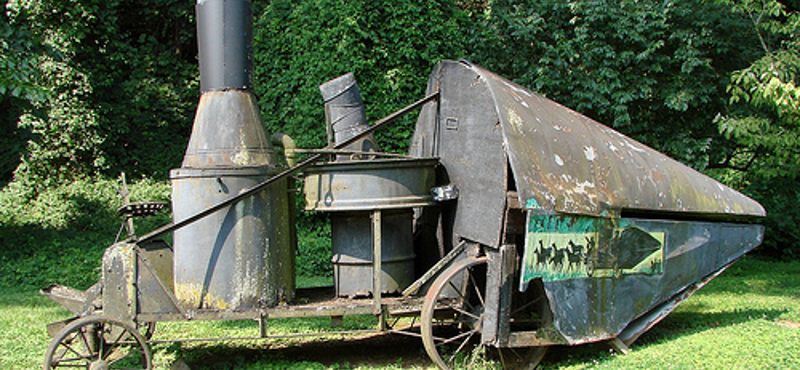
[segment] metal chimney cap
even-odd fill
[[[320,91],[323,98],[326,103],[335,99],[352,88],[354,85],[357,87],[357,83],[353,73],[349,73],[333,79],[319,86]],[[360,99],[360,93],[359,95],[359,101]],[[356,92],[358,92],[357,88]]]

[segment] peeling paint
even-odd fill
[[[591,162],[595,160],[596,158],[596,154],[594,148],[591,146],[585,146],[584,149],[584,153],[587,160]]]
[[[188,309],[213,309],[226,310],[232,308],[225,300],[208,293],[203,294],[203,287],[197,284],[175,284],[175,294],[182,306]]]
[[[564,161],[562,159],[558,154],[554,154],[554,159],[556,164],[560,166],[562,166],[564,165]]]

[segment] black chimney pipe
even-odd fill
[[[252,21],[252,3],[248,0],[198,0],[196,7],[200,73],[201,77],[201,92],[217,90],[252,90],[252,79],[253,60],[252,43],[253,28]]]

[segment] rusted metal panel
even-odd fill
[[[309,167],[305,172],[305,183],[306,209],[331,212],[331,223],[334,276],[337,296],[357,297],[399,292],[414,281],[415,262],[412,227],[413,221],[412,207],[419,207],[432,204],[433,200],[430,190],[434,185],[434,169],[439,161],[434,158],[415,159],[364,160],[327,163]],[[377,209],[386,213],[379,229],[375,229],[371,218]],[[379,260],[374,253],[377,232],[384,235],[379,251],[384,257]],[[378,261],[381,265],[380,274],[373,274],[378,270],[372,265]],[[379,284],[372,279],[380,280]]]
[[[466,239],[495,247],[499,246],[505,208],[506,176],[507,162],[499,119],[487,81],[476,70],[465,68],[459,63],[439,63],[431,76],[428,86],[428,94],[438,88],[440,92],[439,104],[424,108],[419,117],[410,151],[411,155],[439,157],[443,165],[437,179],[441,185],[455,184],[460,191],[452,220],[452,233]]]
[[[628,325],[623,332],[620,333],[618,337],[623,343],[629,346],[641,335],[659,322],[675,309],[681,303],[714,278],[718,276],[730,266],[729,264],[685,289],[680,293],[650,310],[648,313],[639,317]]]
[[[384,210],[381,218],[380,227],[376,229],[370,216],[372,212],[338,212],[331,214],[331,239],[333,255],[334,281],[337,296],[358,297],[368,297],[375,294],[374,271],[373,263],[377,258],[373,250],[375,232],[382,236],[380,254],[381,261],[380,288],[381,294],[396,294],[414,281],[414,256],[412,236],[412,209],[401,209],[399,210]]]
[[[369,128],[364,106],[355,77],[351,72],[320,85],[320,91],[325,103],[325,112],[329,146],[332,147],[354,137]],[[367,136],[345,147],[344,149],[365,152],[379,151],[373,134]],[[347,161],[351,157],[347,155],[340,155],[336,157],[337,161]]]
[[[61,306],[65,308],[77,316],[82,316],[90,313],[94,310],[101,307],[103,303],[98,300],[100,286],[96,285],[85,291],[59,285],[51,285],[40,290],[40,294],[49,298]]]
[[[174,280],[176,297],[188,308],[245,309],[271,306],[290,299],[294,288],[294,241],[289,223],[294,204],[288,202],[286,178],[274,183],[260,192],[175,231]],[[198,169],[184,168],[171,170],[174,218],[178,222],[215,204],[219,203],[268,178],[275,173],[268,167],[241,167],[225,169]]]
[[[103,291],[102,297],[103,305],[103,314],[109,317],[128,322],[132,321],[137,312],[136,281],[137,273],[135,244],[117,243],[108,248],[104,254],[102,275]]]
[[[225,91],[209,91],[202,94],[197,108],[190,139],[182,165],[183,168],[212,168],[242,166],[256,166],[275,165],[279,162],[270,140],[263,127],[256,97],[250,91],[229,90]]]
[[[173,254],[171,248],[163,241],[140,244],[137,254],[137,279],[136,283],[137,299],[137,314],[148,313],[185,313],[174,294],[173,273]]]
[[[305,183],[306,209],[321,211],[366,211],[374,209],[391,209],[417,207],[433,204],[433,196],[429,193],[434,184],[435,176],[434,169],[439,162],[434,158],[371,160],[326,163],[310,167],[305,170]]]
[[[509,206],[525,209],[527,217],[519,290],[524,291],[533,280],[542,285],[553,317],[542,329],[519,334],[498,335],[498,344],[514,346],[554,343],[576,344],[613,338],[633,321],[760,244],[764,228],[743,222],[765,216],[765,211],[757,202],[678,162],[603,125],[468,62],[443,61],[436,66],[429,82],[429,90],[440,88],[440,101],[421,111],[410,154],[440,156],[444,174],[438,180],[455,183],[461,193],[452,213],[442,208],[443,239],[451,230],[455,241],[458,236],[497,248],[505,221],[503,211]],[[507,202],[505,192],[518,196],[517,202]],[[453,230],[445,228],[452,216]],[[493,327],[486,337],[494,336]]]
[[[757,203],[734,190],[658,152],[591,119],[532,92],[489,71],[465,63],[445,62],[474,72],[480,81],[473,81],[477,85],[483,85],[490,91],[501,125],[510,163],[516,180],[521,204],[527,208],[539,211],[602,216],[617,215],[623,210],[636,210],[689,213],[701,215],[764,216],[766,211]]]
[[[199,63],[201,78],[201,91],[240,89],[252,89],[252,74],[253,68],[252,45],[253,24],[252,19],[252,3],[248,0],[198,0],[196,7]]]

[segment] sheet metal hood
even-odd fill
[[[609,217],[613,217],[623,210],[687,213],[704,216],[763,217],[767,213],[759,203],[695,170],[568,108],[532,92],[489,71],[473,65],[461,63],[464,67],[475,71],[490,90],[501,126],[510,164],[517,182],[520,204],[531,210]]]

